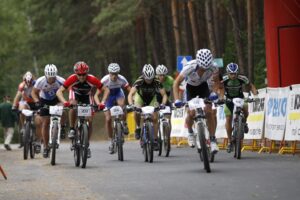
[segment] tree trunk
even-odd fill
[[[187,6],[188,4],[189,16],[192,32],[193,44],[194,50],[193,55],[195,55],[196,51],[197,51],[200,44],[199,43],[197,29],[197,25],[195,17],[194,6],[192,0],[189,0]]]
[[[167,32],[166,17],[164,7],[164,1],[160,1],[159,9],[160,21],[160,33],[162,38],[162,42],[164,55],[164,62],[166,63],[159,62],[166,65],[169,69],[172,65],[171,59],[168,58],[172,57],[169,46],[170,46],[169,43]]]
[[[207,27],[209,42],[210,49],[213,55],[215,56],[217,52],[216,51],[215,33],[214,30],[213,19],[211,9],[211,2],[210,0],[206,0],[205,3],[205,11],[206,17]]]
[[[228,9],[229,14],[231,18],[233,26],[233,32],[235,44],[236,49],[237,53],[238,63],[240,68],[240,72],[243,73],[247,72],[245,70],[244,61],[243,44],[241,36],[240,26],[239,23],[237,9],[236,1],[235,0],[231,0]]]
[[[150,51],[152,55],[153,61],[155,66],[159,64],[159,60],[157,52],[155,46],[154,32],[151,25],[151,17],[148,15],[146,15],[145,20],[146,28],[147,38],[149,42],[150,47]]]
[[[138,17],[136,20],[136,33],[135,31],[136,37],[136,49],[137,61],[138,67],[131,71],[136,72],[136,71],[140,72],[147,59],[147,44],[145,34],[146,31],[145,30],[144,18],[142,17]],[[136,74],[132,74],[135,76],[136,76]]]
[[[179,15],[180,16],[179,19],[180,23],[179,23],[181,28],[180,29],[180,37],[182,44],[181,48],[181,52],[183,55],[187,55],[190,52],[189,47],[190,49],[188,38],[189,40],[188,33],[187,15],[187,9],[186,4],[183,0],[182,2],[179,2],[179,6],[180,10]]]
[[[180,55],[180,48],[181,50],[180,43],[180,39],[179,28],[177,14],[178,16],[177,7],[177,2],[176,0],[172,0],[171,8],[172,12],[172,19],[173,29],[175,40],[176,56]]]
[[[247,23],[248,41],[248,77],[251,82],[253,82],[253,74],[254,72],[253,67],[254,69],[253,63],[254,59],[253,36],[253,0],[247,0]]]
[[[220,34],[220,28],[219,30],[220,25],[220,21],[219,14],[220,16],[218,0],[213,0],[212,3],[213,19],[214,31],[216,47],[216,52],[215,56],[218,57],[220,57],[221,53],[221,49],[220,48],[221,44],[220,39],[221,39]]]

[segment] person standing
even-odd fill
[[[0,118],[2,126],[4,130],[4,146],[6,150],[10,151],[12,150],[10,146],[10,144],[12,140],[14,132],[14,126],[16,121],[16,117],[15,113],[12,112],[12,105],[10,96],[5,95],[3,99],[3,103],[0,104]]]

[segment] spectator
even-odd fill
[[[16,116],[15,113],[12,112],[12,105],[10,96],[4,96],[3,101],[4,102],[0,104],[0,119],[2,126],[4,130],[4,146],[6,150],[10,151],[11,149],[10,144],[13,137],[14,131],[14,125],[16,120]]]

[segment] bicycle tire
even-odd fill
[[[149,157],[148,153],[147,148],[148,150],[147,143],[147,136],[146,138],[147,133],[147,129],[145,125],[144,125],[142,129],[141,140],[140,138],[140,143],[142,143],[143,152],[144,156],[144,162],[148,162],[148,155]]]
[[[243,128],[243,118],[242,116],[238,116],[237,126],[236,135],[236,157],[237,159],[241,159],[241,151],[242,147],[243,131],[244,131]]]
[[[163,136],[161,135],[163,135],[162,131],[164,130],[161,130],[161,124],[159,124],[158,127],[159,127],[158,130],[158,144],[159,148],[158,152],[158,156],[161,156],[163,147]]]
[[[30,125],[31,127],[30,121],[26,121],[25,126],[25,131],[23,137],[24,146],[23,147],[23,156],[24,160],[27,160],[28,158],[30,142],[30,127],[31,129]]]
[[[82,153],[81,151],[82,159],[82,166],[80,167],[84,168],[86,167],[87,159],[88,150],[89,146],[88,135],[88,128],[87,124],[83,124],[82,126],[81,145]]]
[[[197,128],[199,140],[201,146],[201,150],[204,166],[204,168],[208,174],[209,172],[210,174],[211,170],[209,162],[208,149],[206,143],[205,132],[205,128],[203,124],[204,123],[198,123],[197,126]]]
[[[166,122],[164,122],[163,125],[163,145],[165,157],[168,157],[170,152],[171,147],[170,140],[170,127],[168,123]]]
[[[55,122],[53,122],[52,130],[49,130],[53,133],[51,133],[52,139],[52,144],[51,149],[52,147],[51,158],[51,165],[55,165],[56,163],[56,148],[57,144],[58,128],[58,124],[55,120]]]
[[[147,145],[148,143],[147,147],[148,155],[149,157],[148,162],[151,163],[153,162],[154,152],[154,148],[153,150],[154,144],[154,135],[153,124],[152,126],[151,122],[148,122],[146,125],[148,132],[147,130],[148,136],[148,140]]]
[[[116,145],[117,147],[118,155],[118,159],[119,161],[123,161],[124,157],[123,152],[123,137],[122,126],[120,122],[117,122],[116,125],[117,141],[116,139],[117,143]]]
[[[78,143],[79,137],[80,139],[80,134],[81,134],[79,130],[77,129],[75,134],[75,138],[73,140],[72,138],[72,143],[74,150],[73,148],[74,152],[74,158],[75,166],[78,167],[80,166],[81,157],[80,154],[80,145]]]

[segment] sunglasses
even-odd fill
[[[81,77],[82,76],[86,76],[88,74],[78,74],[76,75]]]

